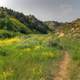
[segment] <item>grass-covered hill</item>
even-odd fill
[[[69,23],[62,23],[55,21],[47,21],[43,22],[39,20],[36,18],[34,17],[36,16],[30,15],[27,16],[22,13],[15,11],[11,10],[13,9],[9,9],[1,7],[0,8],[0,29],[3,33],[1,35],[2,38],[2,35],[6,34],[7,31],[8,33],[7,32],[8,36],[11,36],[9,37],[14,36],[20,34],[28,34],[32,33],[31,34],[33,33],[38,34],[36,33],[47,34],[50,32],[56,33],[60,34],[62,32],[68,34],[72,34],[70,35],[76,34],[73,36],[78,35],[80,29],[80,19],[78,19]],[[77,31],[78,33],[76,33]],[[10,33],[12,34],[9,34]]]
[[[20,33],[24,34],[35,33],[42,33],[43,34],[48,33],[48,27],[41,21],[40,21],[33,16],[31,15],[27,16],[22,13],[17,12],[10,9],[5,8],[1,7],[0,8],[0,29],[3,30],[4,30],[5,34],[7,29],[7,32],[14,32],[14,34],[17,33],[15,34]]]

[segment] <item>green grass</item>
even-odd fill
[[[23,31],[25,33],[31,33],[31,30],[26,26],[18,20],[15,18],[10,18],[11,23],[15,26],[17,27],[14,27],[15,29],[19,31]]]
[[[13,38],[13,41],[12,39],[6,40],[6,42],[2,40],[1,40],[0,44],[2,41],[2,43],[4,42],[5,43],[1,45],[0,48],[0,80],[52,80],[53,78],[53,76],[56,72],[56,70],[58,66],[57,62],[61,59],[61,55],[59,51],[58,49],[57,51],[57,49],[53,47],[49,47],[46,43],[47,43],[47,40],[45,41],[42,39],[45,38],[47,39],[48,36],[46,35],[28,35],[26,39],[26,37],[18,38],[21,40],[17,42],[17,38],[15,42]],[[7,46],[6,43],[9,44]],[[39,36],[39,38],[37,37]]]
[[[80,79],[79,75],[80,77],[80,40],[76,38],[73,38],[65,37],[60,40],[61,43],[69,53],[72,59],[71,66],[71,70],[70,72],[71,76],[70,74],[71,80],[79,80]]]
[[[80,79],[79,77],[80,73],[79,74],[80,68],[79,69],[80,61],[80,42],[79,40],[70,38],[65,36],[62,38],[57,39],[57,36],[53,36],[52,38],[52,36],[48,34],[49,35],[34,34],[30,34],[26,36],[19,36],[14,38],[8,39],[6,39],[0,40],[0,80],[53,80],[53,78],[56,73],[58,69],[58,62],[62,59],[63,55],[61,52],[63,50],[59,47],[61,46],[66,50],[68,51],[71,57],[72,61],[70,65],[71,65],[70,77],[71,80],[76,80]],[[53,45],[48,45],[50,44],[54,44],[52,43],[57,43],[57,46]]]
[[[19,33],[22,34],[20,33],[24,34],[28,34],[32,32],[27,26],[28,25],[25,25],[15,18],[7,16],[5,17],[0,19],[0,29],[5,31],[6,33],[6,30],[9,34],[9,32],[13,32],[15,36],[15,32],[19,34]],[[0,31],[0,33],[1,33],[1,32]],[[12,37],[13,37],[13,36],[12,35]]]

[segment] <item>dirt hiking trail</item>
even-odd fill
[[[70,62],[71,59],[70,56],[67,51],[64,51],[64,55],[63,58],[59,63],[59,69],[53,80],[71,80],[69,78],[69,74]]]

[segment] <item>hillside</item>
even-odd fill
[[[65,23],[61,23],[54,21],[50,21],[44,22],[48,27],[50,31],[56,34],[64,33],[65,35],[73,37],[78,37],[76,38],[80,37],[79,33],[80,35],[80,19],[77,19],[73,21],[68,23],[67,22]]]
[[[34,17],[36,16],[30,15],[27,16],[22,13],[14,11],[13,10],[1,7],[0,8],[0,29],[3,30],[11,31],[17,34],[17,33],[26,34],[34,33],[37,34],[37,33],[46,34],[50,32],[57,33],[58,33],[58,34],[62,32],[68,34],[68,33],[71,34],[76,34],[74,33],[78,32],[76,35],[79,33],[80,27],[79,28],[80,24],[80,19],[75,20],[69,23],[62,23],[55,21],[47,21],[43,22],[39,20],[36,18]]]
[[[22,13],[17,12],[10,9],[5,8],[1,7],[0,8],[0,16],[1,20],[2,20],[1,22],[0,20],[1,25],[0,25],[1,26],[3,27],[8,26],[7,28],[11,29],[12,27],[12,31],[15,31],[26,34],[29,33],[44,33],[44,34],[48,32],[48,29],[46,25],[42,23],[44,22],[40,21],[33,16],[31,15],[27,16]],[[2,23],[2,21],[4,22]],[[3,25],[2,25],[3,24],[5,24]]]

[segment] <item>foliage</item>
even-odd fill
[[[54,75],[57,68],[57,63],[61,57],[61,54],[59,54],[59,50],[55,49],[57,48],[52,47],[52,48],[47,46],[47,44],[46,46],[47,41],[46,39],[44,43],[43,37],[44,38],[48,39],[48,35],[43,35],[45,36],[39,35],[27,35],[32,37],[27,37],[26,39],[24,35],[24,39],[23,37],[19,37],[8,39],[0,40],[0,47],[1,45],[0,50],[0,80],[6,79],[7,80],[27,80],[25,79],[30,80],[30,79],[33,80],[38,80],[45,79],[43,80],[53,79],[53,76],[50,75]],[[53,71],[54,73],[54,74],[52,73]],[[40,36],[39,38],[37,37]]]
[[[26,33],[26,32],[29,33],[32,30],[33,33],[42,33],[42,34],[47,34],[48,33],[48,27],[43,22],[37,19],[38,19],[31,15],[27,16],[22,13],[20,13],[16,11],[14,11],[10,9],[4,8],[3,7],[0,7],[0,12],[2,13],[0,15],[1,17],[0,18],[2,18],[3,19],[9,16],[9,18],[11,18],[11,21],[13,19],[13,21],[12,22],[16,22],[15,26],[18,26],[19,27],[20,25],[19,24],[21,24],[21,26],[23,26],[24,27],[25,26],[27,31],[25,32],[24,28],[21,31],[22,33]],[[7,19],[7,22],[6,25],[8,25],[9,26],[10,25],[11,28],[11,26],[10,23],[8,23],[8,19]],[[6,21],[4,20],[3,23],[5,23]],[[16,19],[15,21],[14,19]],[[3,25],[2,27],[4,27]],[[10,21],[9,21],[10,22]],[[1,22],[2,23],[2,22]],[[4,25],[5,25],[5,24]]]

